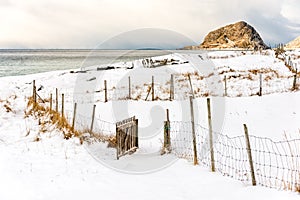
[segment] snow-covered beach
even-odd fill
[[[211,173],[207,167],[194,165],[183,159],[177,159],[165,168],[149,174],[136,175],[121,173],[110,168],[97,160],[86,143],[81,145],[79,138],[64,139],[61,131],[54,126],[48,126],[46,132],[41,132],[41,125],[38,119],[33,116],[25,116],[28,99],[32,94],[32,81],[35,80],[40,97],[44,99],[49,98],[50,93],[55,94],[55,88],[65,95],[65,115],[71,120],[74,103],[78,103],[79,110],[76,128],[84,122],[83,117],[90,117],[92,105],[97,104],[96,117],[106,122],[114,123],[132,115],[139,119],[140,132],[142,140],[138,151],[134,154],[123,158],[124,169],[134,169],[126,159],[136,158],[140,154],[157,153],[155,159],[163,159],[169,155],[162,156],[158,153],[162,147],[163,131],[162,123],[165,118],[165,109],[169,109],[171,121],[190,121],[188,98],[191,94],[187,75],[190,75],[195,96],[196,116],[196,123],[207,128],[206,98],[210,97],[213,103],[213,127],[223,134],[232,137],[243,135],[243,124],[247,124],[251,135],[269,138],[275,141],[300,138],[299,128],[300,110],[298,103],[300,96],[299,90],[292,90],[294,71],[287,67],[283,60],[276,58],[272,49],[261,53],[248,51],[217,51],[201,55],[194,53],[176,53],[150,59],[161,61],[168,59],[166,64],[155,68],[145,68],[145,59],[113,64],[111,70],[100,70],[104,65],[80,69],[48,72],[39,74],[1,78],[0,115],[0,144],[1,178],[0,183],[2,190],[0,194],[1,199],[58,199],[69,198],[78,199],[85,198],[96,199],[100,198],[111,199],[151,199],[155,198],[180,199],[243,199],[298,199],[299,195],[293,192],[281,191],[260,186],[253,187],[250,183],[245,183],[223,176],[219,173]],[[153,75],[155,83],[155,101],[145,101]],[[175,76],[174,100],[169,102],[170,74]],[[128,75],[132,79],[132,99],[127,101],[128,89]],[[293,58],[293,62],[299,64],[299,51],[287,52]],[[104,103],[104,79],[108,85],[108,102]],[[263,77],[263,96],[258,96],[261,73]],[[227,81],[227,96],[224,98],[224,79],[226,75]],[[107,151],[101,146],[100,150]]]

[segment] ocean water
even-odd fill
[[[2,49],[0,52],[0,77],[6,76],[10,76],[25,75],[29,74],[59,70],[74,69],[96,65],[101,65],[108,64],[116,62],[125,62],[138,59],[156,56],[163,55],[171,53],[170,51],[156,50],[73,50],[75,49],[69,50],[14,50],[6,50]]]

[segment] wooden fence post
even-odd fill
[[[194,165],[197,165],[198,164],[197,153],[196,135],[195,131],[194,116],[193,102],[193,98],[194,97],[190,96],[190,107],[191,117],[192,131],[193,143],[194,161]]]
[[[50,93],[50,113],[52,110],[52,93]]]
[[[190,84],[191,94],[194,100],[194,97],[195,99],[194,92],[191,79],[190,74],[188,74],[189,84]]]
[[[76,112],[77,108],[77,103],[75,103],[74,106],[73,116],[72,125],[72,131],[74,131],[75,125]]]
[[[62,117],[64,117],[64,94],[62,94],[62,103],[61,101],[62,104],[61,109]]]
[[[116,126],[116,145],[117,143],[116,147],[117,153],[116,152],[117,156],[116,154],[117,160],[119,160],[120,150],[120,143],[119,139],[120,141],[119,134],[120,134],[119,131],[117,123]]]
[[[135,138],[135,146],[138,147],[139,147],[139,120],[137,119],[135,119],[135,127],[136,125],[135,134],[136,137]]]
[[[135,125],[136,129],[135,130],[135,145],[138,149],[139,146],[138,139],[138,119],[135,119]]]
[[[170,126],[169,113],[169,109],[166,110],[167,119],[164,123],[164,142],[163,153],[168,152],[168,154],[171,150],[171,146],[170,133]]]
[[[93,105],[92,119],[91,122],[90,133],[92,133],[94,124],[95,113],[96,105]]]
[[[215,166],[214,153],[213,140],[212,123],[211,117],[211,113],[210,98],[207,98],[207,103],[208,117],[209,133],[209,141],[210,147],[211,163],[211,168],[212,172],[215,172]]]
[[[225,89],[224,87],[225,92],[224,90],[224,96],[227,97],[227,77],[225,75],[224,80]]]
[[[174,100],[174,76],[175,75],[171,74],[170,85],[170,101]]]
[[[262,96],[262,75],[261,73],[259,77],[260,81],[260,85],[259,92],[259,96]]]
[[[36,105],[36,89],[35,80],[33,80],[33,96],[34,108]]]
[[[297,78],[297,68],[296,68],[293,82],[293,88],[291,89],[296,90]]]
[[[129,75],[128,80],[128,97],[130,101],[131,98],[131,79]]]
[[[247,148],[246,146],[248,157],[249,163],[251,174],[252,181],[252,185],[255,186],[256,184],[255,174],[254,169],[252,155],[251,150],[250,141],[248,133],[248,130],[246,124],[243,125],[244,127],[245,136],[246,144]]]
[[[33,107],[35,110],[37,103],[37,94],[35,80],[33,80]]]
[[[105,97],[104,102],[107,102],[107,82],[108,81],[104,80],[104,87]]]
[[[56,107],[55,111],[58,112],[58,89],[56,87]]]
[[[132,149],[134,147],[135,135],[135,124],[129,128],[130,130],[129,129],[130,134],[129,141],[129,149]],[[135,122],[134,119],[133,121]]]
[[[34,99],[35,91],[35,80],[33,80],[33,89],[32,96]]]
[[[154,76],[152,76],[152,85],[151,83],[152,91],[152,101],[156,100],[155,99],[155,97],[154,92],[155,94],[154,85]]]

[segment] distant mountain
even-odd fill
[[[291,40],[288,44],[287,43],[285,47],[291,49],[300,48],[300,36],[298,37],[292,41]]]
[[[207,35],[202,43],[198,46],[193,46],[185,47],[182,49],[230,49],[234,48],[249,49],[267,49],[268,47],[264,42],[256,30],[250,25],[243,21],[241,21],[234,24],[227,25],[211,32]]]

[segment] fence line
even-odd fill
[[[284,76],[279,75],[272,71],[260,73],[254,70],[253,73],[247,73],[243,71],[238,71],[231,73],[224,73],[214,76],[219,76],[220,78],[217,84],[216,80],[210,79],[215,75],[206,76],[202,76],[196,73],[178,74],[173,74],[172,79],[168,76],[155,76],[153,85],[151,79],[142,83],[142,82],[138,84],[134,82],[134,77],[131,77],[130,82],[130,89],[128,83],[118,85],[117,83],[109,82],[100,85],[99,88],[80,89],[73,91],[66,89],[59,89],[58,94],[59,98],[62,93],[65,95],[65,102],[75,102],[79,104],[123,100],[144,100],[148,101],[159,100],[163,101],[178,100],[188,100],[192,88],[195,98],[211,96],[222,96],[235,97],[260,95],[260,91],[264,95],[268,94],[286,92],[298,90],[300,81],[299,78],[298,73],[299,72]],[[152,94],[152,85],[155,89]],[[50,91],[56,91],[53,87]],[[147,95],[151,97],[146,99]],[[262,79],[260,79],[261,73],[262,75]],[[43,91],[38,92],[43,94]],[[191,82],[193,85],[191,88]]]
[[[211,154],[213,150],[215,170],[226,176],[248,183],[251,179],[251,171],[249,168],[249,148],[246,147],[245,136],[230,137],[221,133],[210,130],[195,123],[193,128],[191,122],[182,122],[170,121],[167,116],[168,123],[166,127],[171,141],[166,143],[171,146],[171,151],[181,158],[194,159],[198,159],[194,162],[204,166],[211,167]],[[256,184],[272,188],[289,190],[300,191],[300,139],[289,140],[276,142],[268,138],[252,136],[250,132],[249,141],[251,148],[253,163],[254,175],[256,178]],[[95,118],[95,123],[92,130],[95,135],[116,135],[116,124],[102,120],[94,114],[89,116],[78,113],[76,113],[76,119],[74,123],[75,129],[84,132],[91,132],[90,127],[93,118]],[[45,99],[37,102],[36,98],[41,96],[37,94],[35,84],[33,87],[33,95],[35,103],[43,105],[46,109],[50,104],[49,100]],[[74,118],[74,111],[67,108],[63,108],[64,116],[71,125]],[[211,132],[213,140],[212,145],[209,136]]]
[[[92,132],[95,133],[107,135],[114,135],[115,133],[115,123],[110,122],[103,120],[96,116],[95,115],[94,121],[93,128]],[[76,117],[75,124],[76,130],[90,132],[90,128],[92,121],[92,114],[91,116],[87,116],[80,113],[76,113]],[[73,110],[65,110],[66,116],[66,120],[67,118],[68,122],[72,122]]]
[[[251,145],[251,149],[256,179],[257,184],[263,186],[271,188],[287,190],[300,191],[300,139],[289,140],[276,142],[268,138],[259,137],[250,135],[249,137]],[[245,140],[245,136],[230,137],[218,132],[213,132],[214,138],[214,151],[215,167],[217,171],[226,176],[248,183],[251,179],[251,172],[249,165]],[[170,121],[171,142],[172,152],[182,158],[193,160],[193,148],[191,122],[182,122]],[[198,154],[198,160],[199,164],[207,167],[211,167],[210,149],[209,140],[209,129],[205,128],[198,124],[196,126],[196,131]]]
[[[44,114],[49,116],[51,119],[55,117],[54,122],[58,124],[58,128],[62,128],[64,133],[64,137],[68,139],[73,136],[81,136],[77,134],[79,133],[83,135],[86,133],[90,133],[94,138],[99,139],[105,141],[105,139],[109,137],[113,137],[116,133],[115,127],[115,123],[108,122],[100,119],[95,114],[93,110],[93,115],[87,116],[77,112],[77,103],[74,103],[73,111],[72,109],[65,108],[65,94],[60,92],[58,89],[55,89],[56,93],[56,99],[52,99],[52,94],[51,92],[48,99],[44,99],[38,94],[36,90],[35,81],[33,81],[32,107],[32,111],[39,111]],[[94,129],[90,129],[90,125],[95,121],[93,128]],[[55,108],[52,106],[55,102]]]

